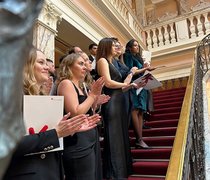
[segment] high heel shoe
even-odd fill
[[[150,148],[142,139],[138,139],[138,142],[135,143],[136,147],[136,148],[143,149],[149,149]]]

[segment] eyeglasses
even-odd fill
[[[115,44],[115,48],[118,48],[119,49],[123,47],[119,44]]]

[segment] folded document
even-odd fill
[[[55,128],[55,127],[58,123],[63,117],[64,100],[64,96],[38,96],[24,95],[24,99],[23,112],[25,126],[27,134],[28,135],[29,134],[29,130],[32,129],[36,133],[40,133],[38,132],[43,131]],[[48,151],[56,151],[63,150],[63,138],[59,138],[60,147]]]
[[[161,84],[152,74],[147,72],[148,73],[146,73],[142,76],[135,80],[134,83],[136,83],[136,84],[145,82],[146,84],[143,88],[147,90],[156,88],[162,86],[162,82]]]

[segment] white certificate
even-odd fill
[[[23,114],[27,136],[29,133],[29,129],[32,128],[36,132],[34,133],[39,133],[42,129],[47,127],[47,130],[53,129],[63,117],[64,100],[64,96],[40,96],[24,95]],[[54,149],[49,151],[56,151],[63,150],[63,138],[59,138],[60,147]]]

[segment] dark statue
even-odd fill
[[[1,179],[7,167],[10,160],[12,154],[18,142],[25,133],[23,121],[22,116],[22,73],[24,62],[32,45],[32,33],[33,25],[41,9],[43,4],[43,0],[0,0],[0,68],[0,179]]]

